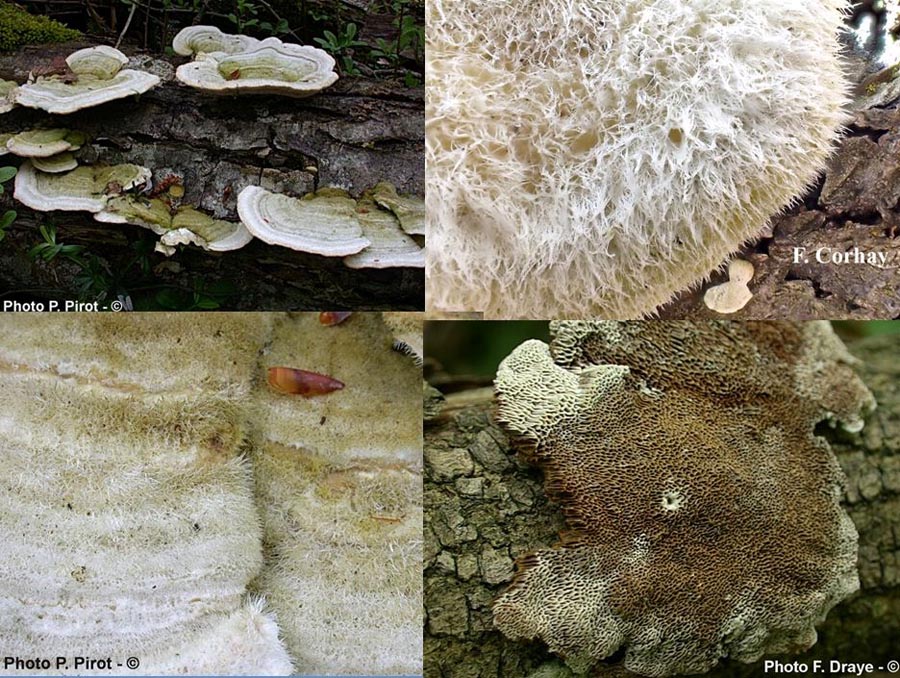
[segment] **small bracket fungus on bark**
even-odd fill
[[[425,204],[421,199],[414,197],[399,196],[394,185],[388,182],[379,182],[372,191],[372,197],[378,204],[394,213],[398,219],[403,230],[410,235],[425,236]]]
[[[193,62],[180,66],[176,72],[176,78],[188,86],[214,94],[274,94],[296,97],[308,97],[333,84],[339,78],[334,71],[335,61],[329,54],[315,47],[284,44],[277,40],[270,43],[264,41],[250,51],[231,54],[218,53],[202,54]]]
[[[77,150],[85,143],[86,139],[83,133],[66,129],[54,128],[56,129],[41,129],[26,131],[11,135],[7,139],[5,146],[7,151],[21,157],[34,158],[47,158],[68,151]]]
[[[648,676],[706,672],[724,656],[751,663],[765,653],[803,651],[816,641],[815,627],[833,606],[857,590],[857,532],[840,504],[844,476],[826,441],[814,433],[815,425],[828,418],[858,432],[875,400],[850,367],[855,362],[827,323],[620,323],[597,321],[553,323],[551,346],[534,340],[522,344],[500,365],[496,382],[498,417],[529,457],[545,470],[547,493],[562,505],[568,525],[559,545],[520,557],[514,583],[494,602],[494,623],[511,639],[541,638],[577,672],[589,671],[621,649],[625,669]]]
[[[105,208],[109,199],[131,189],[144,185],[150,180],[151,171],[147,168],[131,164],[124,164],[112,166],[83,166],[68,172],[55,174],[37,171],[30,161],[25,161],[20,167],[15,180],[14,197],[26,206],[39,211],[50,211],[54,210],[100,212]]]
[[[184,28],[177,34],[173,40],[172,46],[175,53],[184,56],[192,56],[204,53],[220,53],[231,54],[247,51],[259,45],[260,41],[249,36],[227,34],[212,26],[198,25]]]
[[[195,244],[206,250],[220,252],[238,249],[248,244],[253,237],[242,224],[215,219],[189,206],[184,206],[174,209],[162,199],[127,195],[111,198],[107,203],[105,209],[95,215],[95,220],[107,223],[125,223],[142,226],[162,236],[155,249],[167,256],[173,255],[179,244]]]
[[[124,54],[110,47],[102,46],[76,51],[67,58],[66,62],[75,76],[74,83],[60,76],[40,77],[33,82],[21,86],[16,95],[16,102],[21,105],[57,114],[67,114],[129,96],[143,93],[160,83],[160,78],[154,74],[130,69],[121,69],[128,60]]]
[[[78,163],[74,155],[69,152],[63,152],[47,158],[35,157],[31,159],[32,164],[37,170],[47,173],[60,173],[69,171],[78,167]]]
[[[324,256],[345,256],[359,252],[372,243],[363,236],[362,226],[356,212],[356,202],[344,192],[326,188],[315,194],[310,194],[301,199],[270,192],[258,186],[247,186],[238,195],[237,208],[242,222],[253,235],[267,243]]]
[[[708,289],[704,296],[704,302],[707,307],[719,313],[726,314],[734,313],[742,309],[752,299],[753,295],[748,286],[754,274],[754,267],[750,262],[743,260],[733,260],[728,267],[729,281]]]
[[[379,209],[375,202],[370,199],[359,200],[358,215],[363,227],[363,234],[373,243],[357,254],[344,258],[344,262],[348,267],[356,269],[365,268],[414,267],[425,268],[425,250],[417,244],[414,239],[402,230],[397,219],[392,213]]]
[[[0,114],[8,112],[15,106],[15,100],[18,89],[18,84],[14,81],[9,81],[0,79]]]
[[[764,228],[768,220],[805,191],[823,168],[847,116],[848,90],[837,34],[843,27],[848,0],[587,0],[576,3],[536,0],[524,6],[515,0],[435,0],[427,4],[426,196],[430,238],[427,288],[430,310],[483,311],[487,317],[603,317],[623,319],[645,316],[683,290],[700,281]]]

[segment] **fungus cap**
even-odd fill
[[[232,54],[206,54],[197,60],[179,67],[176,72],[176,78],[188,86],[214,94],[262,93],[298,97],[310,96],[334,83],[339,78],[334,71],[335,60],[324,51],[310,46],[286,45],[278,41],[271,43],[263,43],[249,51]]]
[[[214,26],[197,25],[184,28],[177,34],[173,40],[172,46],[175,53],[184,56],[192,56],[203,53],[220,53],[231,54],[247,51],[259,45],[260,41],[249,36],[226,34]]]
[[[847,116],[848,91],[837,36],[844,24],[845,0],[587,0],[578,3],[459,0],[436,0],[427,4],[426,197],[429,232],[427,287],[429,310],[484,311],[487,317],[603,317],[621,319],[647,316],[676,293],[700,282],[810,185],[824,167]]]
[[[324,194],[317,195],[313,194],[301,199],[270,192],[258,186],[248,186],[239,193],[237,204],[238,214],[249,232],[264,242],[324,256],[344,256],[358,252],[372,243],[363,236],[362,226],[356,212],[356,202],[346,195]]]
[[[837,419],[856,431],[875,400],[851,368],[854,361],[826,323],[623,322],[554,322],[552,345],[530,340],[515,350],[499,367],[496,383],[498,418],[530,460],[542,465],[547,493],[561,504],[568,526],[557,546],[520,557],[514,582],[494,603],[494,621],[510,638],[541,638],[576,671],[586,671],[624,646],[624,668],[650,676],[706,672],[723,656],[749,662],[766,653],[794,652],[815,643],[815,626],[833,606],[857,590],[856,530],[840,503],[844,475],[827,443],[813,432],[817,422]]]
[[[21,132],[8,137],[5,146],[8,151],[21,157],[40,158],[47,158],[68,151],[79,149],[85,143],[85,137],[82,133],[60,128],[52,129],[39,129]]]
[[[394,215],[378,208],[376,204],[369,199],[359,201],[359,218],[362,223],[364,235],[373,243],[358,253],[344,258],[344,263],[351,268],[379,268],[404,267],[425,268],[425,252],[413,239],[401,229],[399,223]]]
[[[704,302],[707,307],[719,313],[726,314],[734,313],[742,309],[754,296],[747,285],[754,275],[754,267],[750,262],[742,260],[733,260],[728,266],[729,281],[708,289],[704,296]]]
[[[403,230],[410,235],[425,236],[425,204],[421,199],[412,197],[399,196],[394,185],[388,182],[379,182],[372,191],[372,197],[379,205],[393,212],[398,219]]]
[[[97,46],[79,50],[71,54],[66,58],[66,62],[72,72],[79,76],[87,76],[102,80],[108,80],[114,77],[128,62],[127,56],[115,48],[107,46]]]
[[[393,335],[393,349],[411,357],[417,366],[422,366],[424,359],[424,313],[400,312],[382,312],[382,319]]]
[[[151,171],[147,168],[129,164],[110,166],[82,166],[65,173],[53,174],[38,171],[30,161],[24,161],[16,174],[14,196],[18,201],[35,210],[42,211],[62,210],[67,211],[86,211],[94,213],[102,211],[110,197],[144,184],[150,179]]]
[[[67,82],[58,76],[39,77],[36,81],[20,86],[16,96],[16,102],[23,106],[41,109],[54,114],[68,114],[128,96],[144,93],[160,83],[160,77],[147,72],[128,69],[120,70],[121,66],[127,62],[127,57],[119,51],[109,47],[96,47],[77,51],[68,57],[69,66],[77,76],[75,82]]]
[[[15,101],[18,88],[18,84],[14,81],[7,81],[0,78],[0,114],[8,112],[15,106],[16,101]]]
[[[50,173],[59,173],[68,171],[78,167],[78,163],[74,155],[70,152],[64,152],[46,158],[38,157],[33,157],[31,161],[34,167],[41,172]]]

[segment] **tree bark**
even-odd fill
[[[521,554],[554,544],[565,521],[558,506],[547,502],[541,472],[516,457],[506,436],[493,419],[490,388],[450,395],[440,412],[425,423],[425,678],[560,678],[573,675],[539,642],[521,643],[508,640],[492,627],[491,602],[512,578],[514,560]],[[825,431],[847,476],[845,505],[859,532],[860,592],[833,609],[819,629],[819,640],[811,650],[801,655],[778,657],[785,661],[833,660],[877,663],[898,660],[896,640],[900,635],[900,387],[900,336],[872,337],[849,346],[863,362],[858,371],[880,405],[859,435]],[[748,665],[725,659],[708,676],[727,678],[763,675],[762,662]]]
[[[343,78],[319,95],[305,99],[260,95],[217,97],[194,90],[173,81],[174,64],[142,56],[144,69],[160,74],[164,83],[138,98],[124,99],[62,117],[20,107],[0,117],[0,132],[15,132],[40,126],[66,127],[87,133],[92,142],[79,153],[83,163],[137,163],[152,168],[157,183],[172,175],[182,178],[185,192],[182,204],[193,205],[220,219],[237,220],[236,198],[243,187],[252,184],[298,196],[325,186],[342,186],[356,197],[380,181],[391,181],[401,193],[424,195],[424,91],[360,78]],[[160,254],[153,257],[161,278],[190,289],[194,278],[238,281],[242,293],[231,305],[236,309],[271,310],[338,308],[415,310],[424,305],[424,272],[420,269],[349,270],[339,259],[309,255],[255,241],[241,250],[220,254],[187,250],[166,261]],[[35,226],[51,221],[57,225],[59,242],[83,245],[109,260],[128,252],[128,244],[142,233],[140,227],[101,225],[85,213],[45,213],[29,210],[6,195],[2,207],[17,209],[19,216],[0,249],[0,286],[5,291],[35,289],[48,296],[74,297],[75,267],[31,265],[24,253],[40,239]],[[62,68],[64,57],[80,45],[26,48],[13,55],[0,57],[0,77],[24,82],[29,73]],[[14,164],[9,155],[2,164]]]

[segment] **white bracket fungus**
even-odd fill
[[[16,102],[15,100],[18,89],[18,85],[16,82],[0,79],[0,114],[8,112],[14,107]]]
[[[176,72],[176,78],[188,86],[215,94],[259,93],[301,97],[310,96],[334,83],[339,78],[334,71],[335,60],[324,51],[310,46],[286,45],[276,40],[269,43],[263,42],[253,50],[234,54],[213,53],[201,55],[196,61],[180,66]]]
[[[40,157],[33,157],[31,161],[34,167],[41,172],[50,173],[60,173],[69,171],[78,167],[78,163],[74,155],[70,152],[64,152],[46,158]]]
[[[708,289],[704,296],[704,304],[712,310],[722,314],[734,313],[742,309],[754,296],[747,286],[754,274],[754,267],[750,262],[743,260],[733,260],[728,267],[729,281]]]
[[[397,217],[403,230],[410,235],[425,236],[425,204],[421,199],[413,197],[402,197],[398,195],[395,186],[388,182],[380,182],[373,189],[372,196],[378,204],[394,213]]]
[[[30,161],[25,161],[20,167],[15,180],[14,197],[23,204],[37,211],[51,211],[55,210],[99,212],[104,209],[109,198],[147,183],[151,176],[151,171],[147,168],[131,164],[124,164],[112,166],[83,166],[65,173],[53,174],[37,171]]]
[[[155,249],[168,256],[174,253],[179,244],[194,244],[206,250],[220,252],[238,249],[249,243],[253,236],[242,224],[215,219],[189,206],[185,206],[172,210],[166,202],[158,198],[149,199],[136,196],[121,196],[109,200],[104,210],[94,215],[96,220],[106,223],[125,223],[146,227],[162,237]]]
[[[47,158],[65,152],[79,149],[85,142],[85,134],[65,129],[54,128],[56,129],[42,129],[26,131],[16,134],[10,135],[5,143],[6,150],[20,157],[37,158]]]
[[[358,214],[363,227],[363,233],[372,243],[369,247],[358,253],[345,258],[344,262],[348,267],[356,269],[365,268],[414,267],[425,268],[425,251],[409,235],[402,230],[397,219],[392,213],[379,209],[375,203],[370,200],[360,200]]]
[[[145,92],[160,83],[160,77],[146,72],[121,68],[127,61],[127,56],[110,47],[101,46],[76,51],[67,58],[67,63],[76,77],[73,83],[59,76],[40,77],[33,82],[20,87],[15,100],[21,105],[57,114],[67,114],[117,99]]]
[[[256,186],[247,186],[238,196],[237,207],[241,220],[252,234],[267,243],[325,256],[345,256],[359,252],[372,243],[363,236],[362,225],[356,211],[356,202],[345,194],[325,190],[299,199],[270,192]]]
[[[227,34],[212,26],[199,25],[184,28],[177,34],[173,40],[172,46],[175,53],[184,56],[192,56],[204,53],[220,53],[231,54],[248,51],[259,45],[260,41],[249,36]]]

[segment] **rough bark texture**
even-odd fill
[[[425,424],[425,678],[560,678],[573,675],[538,642],[519,643],[508,640],[492,627],[491,602],[512,578],[515,558],[523,553],[554,544],[564,523],[559,507],[546,501],[540,472],[518,459],[510,448],[508,439],[493,419],[489,389],[450,395],[440,414]],[[859,554],[860,592],[834,609],[819,627],[819,641],[808,653],[779,659],[809,661],[814,659],[882,663],[897,657],[896,640],[900,635],[900,375],[900,338],[889,336],[864,340],[849,347],[864,362],[858,370],[880,405],[857,436],[826,431],[848,478],[845,501],[860,535]],[[762,663],[748,665],[727,660],[707,675],[725,678],[763,675]]]
[[[400,192],[424,196],[424,91],[358,78],[343,78],[322,94],[306,99],[267,96],[215,97],[173,82],[173,64],[140,56],[145,69],[158,73],[165,82],[139,98],[125,99],[62,117],[20,107],[0,117],[0,132],[12,132],[42,126],[62,126],[87,132],[93,141],[80,154],[84,163],[133,162],[153,168],[155,182],[173,174],[181,177],[186,191],[182,203],[194,205],[217,217],[236,221],[236,197],[250,183],[298,196],[325,186],[341,186],[357,196],[383,179],[394,183]],[[424,306],[424,272],[420,269],[351,270],[338,259],[305,254],[255,241],[241,250],[226,253],[182,252],[173,258],[180,266],[165,265],[162,275],[189,288],[192,277],[239,280],[243,291],[233,308],[261,310],[340,308],[414,310]],[[57,296],[72,296],[72,276],[65,268],[32,266],[24,254],[37,240],[36,225],[48,222],[48,214],[34,212],[6,197],[3,203],[18,210],[19,216],[0,249],[0,289],[57,289]],[[85,245],[97,254],[113,256],[142,231],[137,227],[100,225],[85,213],[51,213],[49,217],[58,226],[60,242]],[[42,72],[63,67],[63,60],[76,46],[27,49],[0,59],[0,77],[23,82],[30,71]],[[156,254],[155,265],[165,261]]]
[[[879,319],[900,317],[900,177],[900,115],[897,98],[900,88],[896,79],[883,81],[896,75],[896,68],[862,80],[862,93],[873,92],[869,98],[857,103],[860,108],[824,175],[799,204],[776,219],[758,241],[750,244],[735,256],[749,261],[755,266],[755,275],[749,286],[755,297],[741,310],[730,316],[736,319]],[[708,309],[702,299],[707,288],[728,279],[721,271],[712,275],[712,281],[699,289],[683,292],[659,311],[662,318],[711,318],[724,317]],[[853,254],[856,249],[864,253],[884,253],[886,262],[874,264],[865,262],[833,263],[832,254]],[[821,251],[824,263],[817,260],[816,251]],[[795,247],[806,249],[795,257]]]

